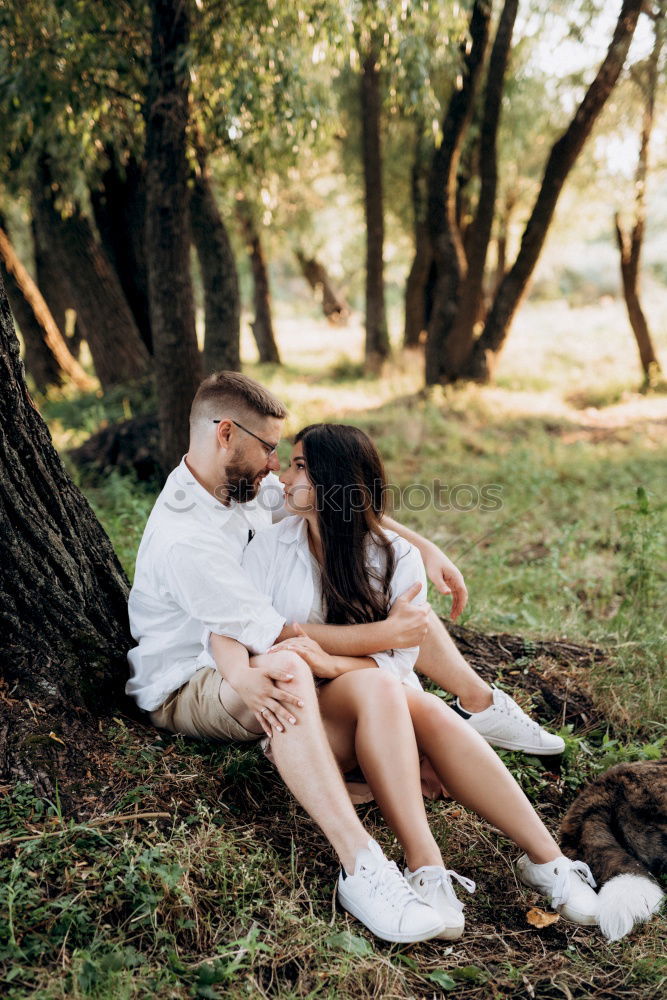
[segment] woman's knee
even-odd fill
[[[438,696],[427,692],[416,692],[409,697],[410,712],[416,726],[435,727],[441,732],[445,730],[455,731],[463,720]]]
[[[384,670],[373,668],[357,672],[366,676],[359,677],[359,694],[364,704],[371,705],[380,703],[384,705],[393,704],[400,706],[406,704],[405,688],[398,678]]]

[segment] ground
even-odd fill
[[[102,720],[71,712],[48,726],[38,703],[9,704],[31,720],[34,751],[62,775],[55,794],[45,802],[26,784],[4,789],[0,802],[0,958],[4,993],[16,998],[262,997],[433,997],[447,992],[467,998],[656,997],[667,980],[661,919],[610,946],[594,931],[557,922],[539,929],[525,920],[535,895],[518,886],[510,864],[517,853],[498,833],[451,802],[429,803],[429,814],[450,866],[478,881],[478,892],[466,902],[467,928],[463,942],[397,947],[378,942],[334,907],[335,861],[319,833],[286,794],[258,749],[220,749],[158,734],[121,705]],[[422,393],[419,355],[399,356],[381,379],[365,379],[358,366],[360,328],[332,329],[311,317],[279,317],[278,331],[287,365],[282,369],[248,367],[290,405],[289,431],[323,416],[358,423],[371,433],[385,457],[399,517],[443,544],[465,573],[472,601],[454,638],[484,676],[496,679],[567,739],[562,764],[513,755],[504,758],[552,830],[586,778],[621,760],[660,757],[664,747],[665,577],[664,454],[667,394],[638,394],[639,373],[619,302],[578,309],[528,304],[512,334],[494,386]],[[129,574],[155,489],[112,474],[84,484]],[[151,401],[140,386],[101,397],[62,395],[40,402],[61,450],[79,443],[105,421],[146,411]],[[417,487],[457,489],[448,510],[422,504]],[[361,810],[376,838],[401,861],[374,805]],[[446,616],[448,600],[431,592],[432,602]],[[663,332],[657,345],[665,356],[667,339]]]

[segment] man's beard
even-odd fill
[[[234,456],[226,470],[226,481],[225,486],[220,488],[225,494],[228,501],[233,500],[242,505],[256,498],[262,482],[256,478],[262,471],[254,469]]]

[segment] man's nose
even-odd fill
[[[269,459],[268,466],[271,471],[276,472],[280,470],[280,461],[278,455],[274,452]]]

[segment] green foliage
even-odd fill
[[[667,584],[664,556],[667,545],[667,502],[657,502],[643,486],[637,486],[634,502],[621,505],[616,508],[621,526],[621,586],[624,597],[617,617],[627,631],[627,636],[632,636],[645,627],[645,618],[659,616],[661,612],[660,603]]]

